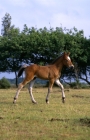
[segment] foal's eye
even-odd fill
[[[66,62],[70,61],[66,59]]]

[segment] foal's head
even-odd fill
[[[74,68],[74,66],[69,56],[70,54],[71,53],[66,53],[66,51],[63,55],[63,64],[69,68]]]

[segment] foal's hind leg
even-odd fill
[[[35,78],[36,79],[35,77],[31,82],[30,80],[29,87],[29,92],[31,97],[32,103],[36,104],[38,102],[36,102],[32,93],[32,89],[35,82]]]
[[[15,103],[18,98],[19,94],[21,90],[29,81],[28,81],[26,77],[23,82],[19,84],[16,94],[14,98],[13,104],[14,103]]]
[[[16,101],[18,98],[20,91],[23,87],[24,86],[23,83],[20,83],[17,90],[16,95],[15,95],[13,103],[16,103]]]

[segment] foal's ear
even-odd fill
[[[70,53],[71,52],[64,52],[64,55],[68,55],[69,57]]]
[[[70,52],[67,52],[68,57],[70,54]]]

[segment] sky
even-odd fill
[[[16,29],[17,27],[22,31],[25,23],[28,27],[29,28],[34,27],[38,29],[41,28],[46,27],[50,29],[50,27],[54,28],[58,27],[62,27],[62,28],[66,27],[67,29],[71,29],[74,27],[75,27],[79,30],[83,30],[84,32],[84,36],[88,38],[89,38],[90,34],[90,0],[0,0],[0,33],[1,35],[2,23],[2,18],[6,15],[4,14],[9,13],[12,19],[11,22],[12,25],[15,25]],[[15,77],[15,75],[11,76],[12,74],[5,74],[0,73],[0,78],[4,76],[8,78],[9,77]]]

